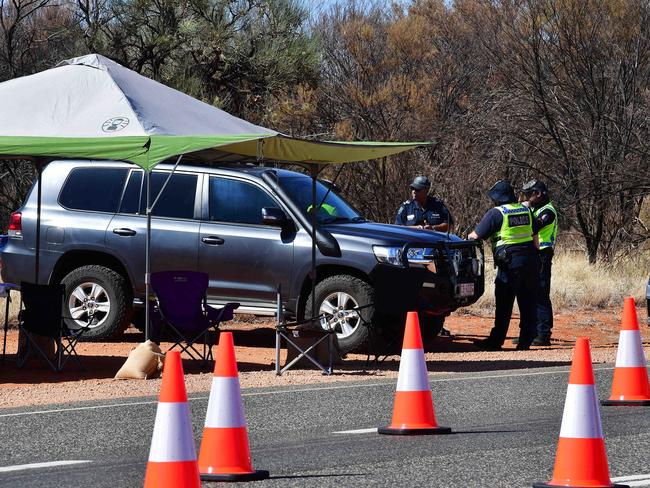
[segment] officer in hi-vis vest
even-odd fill
[[[513,189],[509,182],[500,179],[487,193],[496,206],[487,212],[475,229],[468,237],[472,239],[481,239],[486,240],[498,235],[493,251],[495,263],[498,269],[495,284],[495,322],[488,338],[476,344],[481,350],[501,350],[508,330],[515,298],[520,309],[520,328],[517,349],[529,349],[536,334],[536,310],[539,268],[537,225],[530,209],[518,202]]]
[[[557,212],[549,198],[547,187],[541,180],[531,180],[523,185],[522,193],[529,206],[532,210],[539,227],[539,238],[540,274],[537,307],[537,335],[532,344],[538,346],[549,346],[553,327],[553,313],[550,295],[552,260],[557,237],[558,225]]]

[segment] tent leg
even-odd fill
[[[149,340],[150,336],[150,302],[149,298],[150,294],[150,251],[151,229],[151,170],[147,170],[147,204],[146,208],[147,218],[147,231],[145,243],[145,341]]]
[[[34,284],[39,284],[40,264],[41,221],[42,199],[42,174],[44,166],[48,163],[42,158],[35,158],[35,164],[37,171],[37,176],[38,180],[37,187],[37,214],[36,225],[35,248]]]
[[[316,228],[317,222],[316,191],[317,187],[316,187],[318,172],[318,166],[314,164],[310,166],[310,170],[312,178],[312,213],[311,217],[312,221],[311,244],[311,267],[310,271],[311,289],[311,303],[312,317],[315,317],[319,315],[319,311],[316,310],[315,288],[316,284]]]

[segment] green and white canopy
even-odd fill
[[[101,159],[130,161],[148,170],[158,163],[175,155],[190,154],[194,160],[210,162],[255,160],[284,162],[341,163],[379,158],[405,151],[429,143],[321,142],[289,137],[272,130],[252,124],[134,72],[100,55],[92,54],[62,62],[57,67],[35,74],[0,83],[0,156]]]

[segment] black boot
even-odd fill
[[[542,335],[537,335],[532,342],[533,347],[534,346],[551,346],[550,336]]]

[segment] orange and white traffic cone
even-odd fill
[[[179,351],[171,351],[166,354],[164,365],[160,395],[144,483],[144,488],[199,488],[201,484],[199,474],[194,440],[184,381],[182,363]]]
[[[452,433],[449,427],[439,427],[436,421],[432,398],[428,380],[420,329],[417,312],[408,312],[395,397],[392,421],[390,426],[378,428],[379,434],[398,435],[444,434]]]
[[[592,366],[589,344],[588,338],[581,338],[576,341],[556,455],[553,477],[548,483],[534,483],[533,488],[552,487],[578,487],[582,488],[605,487],[629,488],[625,485],[613,485],[610,478]]]
[[[269,478],[269,471],[252,470],[246,424],[242,402],[232,332],[221,332],[218,345],[214,372],[198,462],[201,479],[207,481],[251,481]]]
[[[603,405],[610,406],[616,405],[641,406],[650,406],[650,387],[641,335],[639,328],[634,300],[633,298],[625,298],[615,367],[610,398],[601,402]]]

